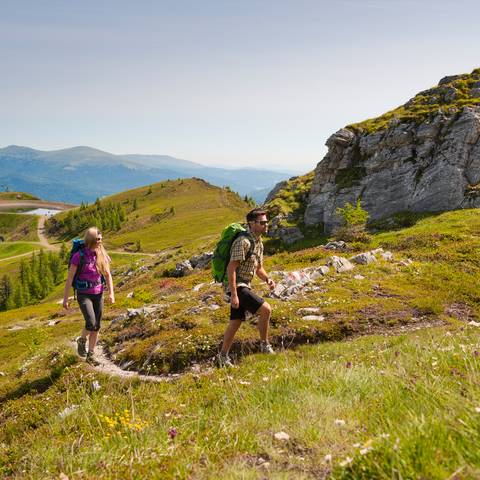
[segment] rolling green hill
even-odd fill
[[[115,249],[135,250],[139,241],[143,252],[157,252],[174,246],[181,247],[187,252],[213,245],[225,225],[234,221],[242,220],[250,207],[236,194],[227,189],[212,186],[202,180],[194,179],[167,181],[128,191],[102,199],[102,204],[112,203],[121,205],[126,212],[126,220],[118,231],[111,229],[104,232],[104,242],[107,247]],[[58,215],[59,220],[65,218],[67,214],[63,213]],[[55,231],[50,220],[50,232]]]
[[[39,198],[27,193],[21,192],[0,192],[0,201],[3,200],[40,200]]]
[[[31,215],[8,213],[4,213],[0,212],[0,236],[4,238],[4,241],[14,241],[18,240],[25,241],[35,241],[38,239],[37,234],[37,229],[38,217]]]

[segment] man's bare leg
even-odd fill
[[[268,337],[269,322],[271,315],[271,306],[266,302],[264,302],[257,312],[260,317],[258,323],[258,328],[260,336],[261,341],[266,342]]]
[[[237,331],[241,325],[242,321],[240,320],[230,320],[229,324],[225,332],[221,351],[223,355],[224,354],[228,354],[229,351],[234,339],[235,335]]]

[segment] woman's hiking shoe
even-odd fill
[[[93,353],[88,352],[88,353],[86,356],[86,362],[93,366],[99,366],[100,364],[101,363],[97,361]]]
[[[223,353],[219,353],[215,358],[215,363],[218,367],[223,368],[227,367],[232,367],[234,366],[228,354]]]
[[[260,344],[260,352],[263,353],[271,354],[275,354],[275,352],[273,348],[269,342],[265,341],[261,341]]]
[[[86,338],[80,337],[78,338],[77,339],[77,351],[78,355],[82,357],[86,357],[87,356],[86,343]]]

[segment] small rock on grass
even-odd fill
[[[285,442],[289,440],[290,438],[290,436],[285,432],[281,431],[274,434],[275,441],[276,440],[281,442]]]
[[[305,315],[307,316],[303,316],[302,319],[308,321],[324,321],[325,319],[326,318],[322,315]]]

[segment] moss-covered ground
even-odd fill
[[[420,93],[407,103],[378,117],[346,126],[351,130],[362,133],[369,134],[385,129],[389,126],[391,121],[408,122],[415,122],[418,124],[436,115],[440,112],[450,115],[457,113],[465,106],[476,106],[480,105],[480,69],[477,68],[469,74],[464,74],[454,77],[449,81]]]

